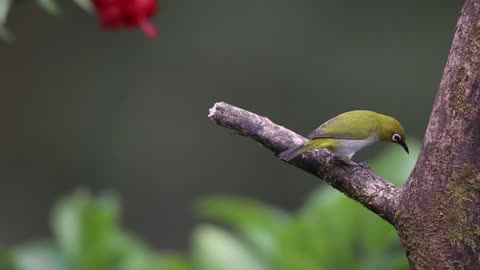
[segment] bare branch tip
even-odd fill
[[[217,110],[217,106],[219,106],[223,104],[225,102],[216,102],[213,107],[209,109],[208,119],[209,117],[212,121],[213,119],[213,118],[216,114]]]

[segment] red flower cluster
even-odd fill
[[[97,15],[100,20],[102,28],[109,30],[115,30],[122,27],[135,28],[139,28],[149,37],[156,37],[158,34],[157,29],[150,23],[149,19],[156,14],[159,8],[156,0],[91,0],[95,7]]]

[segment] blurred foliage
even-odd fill
[[[59,5],[58,2],[62,2],[63,1],[51,0],[37,0],[38,5],[42,8],[48,13],[52,15],[59,15],[61,14],[61,10]],[[90,13],[92,12],[94,8],[93,7],[92,0],[71,0],[82,9],[87,12]]]
[[[12,0],[0,0],[0,39],[11,42],[14,38],[12,34],[8,31],[5,25],[7,20],[8,15],[11,10]],[[57,0],[36,0],[37,4],[42,8],[48,13],[54,15],[60,15],[61,11],[59,6]],[[92,5],[91,0],[71,0],[75,3],[81,8],[88,12],[92,12],[93,8]]]
[[[60,13],[60,9],[56,1],[54,0],[37,0],[37,3],[49,13],[55,15],[59,15]]]
[[[12,39],[12,37],[8,30],[6,29],[5,25],[7,18],[11,5],[11,0],[4,0],[0,1],[0,38],[8,41]]]
[[[58,15],[61,13],[60,8],[58,4],[58,2],[62,2],[61,1],[53,0],[37,0],[37,3],[47,12],[53,15]],[[88,12],[92,12],[93,8],[91,0],[71,0],[84,10]]]
[[[53,241],[41,241],[22,245],[11,250],[3,252],[1,262],[5,268],[23,270],[106,270],[110,269],[121,270],[180,270],[189,269],[188,264],[184,258],[173,254],[158,254],[150,249],[141,241],[122,229],[120,225],[120,209],[117,198],[110,194],[105,194],[95,199],[84,191],[79,191],[59,201],[54,209],[51,220],[54,237]]]
[[[296,213],[291,214],[272,206],[249,199],[224,196],[208,197],[198,203],[196,209],[201,216],[227,226],[230,230],[214,225],[201,224],[193,231],[191,258],[172,254],[155,252],[120,226],[120,206],[115,196],[107,193],[94,199],[88,192],[82,190],[60,200],[55,207],[51,218],[54,240],[26,244],[12,249],[0,249],[0,262],[4,267],[15,270],[183,270],[191,269],[202,270],[286,270],[360,269],[377,270],[386,269],[395,270],[408,269],[408,264],[394,228],[386,222],[357,203],[329,187],[323,186],[309,196],[302,208]],[[384,177],[399,185],[407,178],[414,165],[421,145],[415,141],[410,143],[411,155],[406,158],[400,147],[389,147],[378,159],[371,162],[372,169]]]

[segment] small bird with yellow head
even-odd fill
[[[389,142],[396,143],[402,146],[407,153],[409,153],[407,145],[405,141],[406,137],[405,130],[399,121],[390,116],[366,110],[356,110],[343,113],[329,120],[313,131],[307,137],[309,140],[303,144],[287,150],[279,154],[279,158],[288,161],[308,151],[319,149],[327,149],[333,153],[339,159],[350,165],[359,165],[351,159],[354,154],[368,146],[373,145],[379,142]]]

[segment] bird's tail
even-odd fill
[[[309,150],[308,145],[306,144],[301,144],[301,145],[291,148],[283,152],[278,155],[280,159],[287,161],[289,161],[296,157],[297,156]]]

